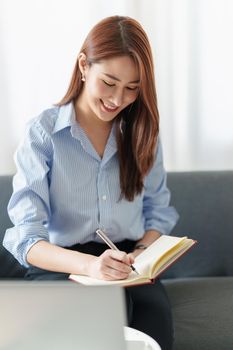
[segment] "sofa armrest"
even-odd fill
[[[172,234],[179,236],[188,236],[198,241],[198,244],[187,254],[169,269],[165,273],[161,278],[216,276],[233,276],[233,256],[232,252],[233,240],[233,171],[204,171],[202,172],[178,172],[168,173],[168,186],[171,191],[171,202],[177,210],[180,216],[180,219],[173,231]]]

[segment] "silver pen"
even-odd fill
[[[119,250],[116,246],[106,235],[102,230],[98,229],[97,228],[96,232],[101,239],[113,250],[115,250],[119,251]],[[131,264],[130,266],[133,271],[137,274],[139,275],[139,273],[133,265]]]

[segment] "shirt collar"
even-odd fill
[[[90,142],[85,133],[76,120],[75,108],[73,102],[69,103],[61,106],[60,105],[58,113],[58,117],[53,130],[53,134],[58,132],[68,127],[70,127],[71,135],[76,138],[81,142],[82,146],[87,152],[91,154],[95,153],[95,158],[100,159],[96,152],[92,151],[90,146]],[[115,154],[117,150],[116,135],[116,124],[114,121],[106,147],[103,160],[103,163],[105,163]]]
[[[73,102],[70,102],[69,104],[63,105],[59,107],[58,117],[54,127],[53,130],[53,134],[58,132],[68,127],[72,127],[75,123],[75,112]]]

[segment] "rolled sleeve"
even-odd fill
[[[163,164],[163,160],[162,149],[160,139],[158,139],[158,142],[155,160],[154,164],[150,172],[146,178],[145,183],[145,189],[143,201],[143,205],[144,225],[145,231],[151,230],[155,230],[163,234],[169,234],[175,225],[178,220],[179,216],[177,212],[174,207],[169,206],[170,200],[170,192],[167,186],[167,178],[165,170]]]
[[[27,253],[32,246],[40,240],[49,240],[47,227],[50,215],[49,188],[48,177],[51,146],[49,139],[42,127],[35,122],[29,127],[24,140],[19,147],[15,155],[15,160],[17,167],[17,172],[13,180],[13,192],[8,205],[8,212],[11,220],[14,226],[6,231],[3,243],[4,247],[13,254],[16,259],[23,265],[27,267],[29,266],[26,259]]]
[[[41,240],[45,240],[48,241],[48,233],[45,227],[41,225],[37,224],[31,224],[27,225],[22,225],[13,227],[8,229],[5,236],[3,243],[4,247],[13,254],[16,259],[18,260],[20,264],[26,267],[30,267],[27,261],[27,254],[28,252],[34,244]]]

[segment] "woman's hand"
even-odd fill
[[[128,254],[129,258],[133,260],[144,251],[142,250],[137,249]]]
[[[93,256],[93,259],[90,260],[88,266],[88,275],[91,277],[104,280],[117,280],[126,279],[129,275],[132,270],[130,266],[134,261],[133,257],[131,255],[121,251],[117,251],[109,249],[107,249],[103,254],[98,257]]]

